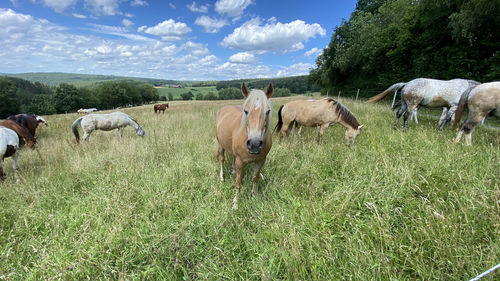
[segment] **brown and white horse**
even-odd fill
[[[35,136],[36,130],[37,129],[39,124],[41,123],[45,125],[46,126],[48,126],[48,124],[43,117],[37,115],[29,114],[16,114],[18,115],[13,115],[8,117],[9,120],[11,120],[15,121],[24,127],[28,129],[32,136]]]
[[[319,100],[298,100],[289,102],[280,107],[278,114],[278,122],[275,128],[275,132],[280,131],[280,142],[285,134],[288,135],[294,123],[299,126],[314,127],[320,126],[317,138],[317,142],[319,143],[324,132],[329,126],[339,123],[346,128],[345,137],[347,146],[353,144],[363,125],[360,125],[355,117],[349,109],[340,103],[330,98],[326,98]]]
[[[14,127],[21,133],[20,135],[14,130],[0,124],[0,180],[4,180],[6,176],[3,170],[3,166],[4,158],[13,156],[13,164],[12,166],[14,170],[16,181],[19,181],[17,174],[18,164],[18,153],[20,146],[20,141],[21,137],[25,138],[30,148],[35,148],[36,143],[36,139],[34,139],[26,129],[22,127],[18,124],[11,120],[0,120],[3,121],[9,121],[7,122],[3,122],[3,124],[11,122],[14,123]]]
[[[236,173],[235,192],[235,196],[233,200],[233,209],[238,209],[238,198],[242,182],[242,174],[244,165],[254,162],[252,194],[256,194],[260,171],[272,146],[271,123],[271,115],[272,106],[269,99],[272,95],[273,91],[273,86],[270,82],[265,92],[254,89],[250,90],[245,83],[242,83],[241,89],[245,99],[243,106],[225,106],[218,112],[216,120],[216,136],[218,143],[217,158],[220,162],[220,180],[224,181],[223,163],[224,165],[224,154],[226,151],[233,156],[233,167]]]
[[[164,114],[167,108],[169,108],[169,104],[167,103],[163,104],[160,104],[154,105],[154,112],[156,113],[160,113],[161,110]]]
[[[396,115],[394,126],[395,130],[397,128],[400,116],[404,113],[404,130],[408,130],[408,118],[411,113],[415,113],[419,106],[449,108],[449,110],[444,109],[438,124],[442,131],[445,125],[449,122],[457,109],[460,96],[465,92],[470,90],[480,83],[472,80],[456,79],[446,81],[426,78],[418,78],[405,83],[396,83],[381,93],[368,100],[368,103],[374,103],[379,101],[391,93],[396,92],[401,88],[401,106]]]
[[[138,136],[144,136],[145,132],[143,128],[133,118],[126,114],[122,112],[113,112],[108,114],[90,114],[79,118],[74,121],[72,125],[72,130],[75,136],[76,143],[79,143],[80,137],[79,138],[78,125],[80,122],[84,133],[83,137],[84,141],[88,141],[91,132],[95,130],[102,130],[107,131],[111,130],[118,129],[118,133],[120,140],[122,136],[123,131],[126,126],[130,126],[134,128]]]
[[[466,145],[471,145],[471,135],[476,126],[490,113],[492,113],[497,116],[500,116],[500,82],[491,82],[482,84],[463,94],[460,100],[456,114],[455,120],[453,125],[453,129],[456,127],[466,106],[468,107],[469,113],[458,134],[454,141],[458,143],[465,132]]]
[[[0,126],[2,126],[10,129],[14,131],[15,131],[18,136],[19,142],[19,146],[22,147],[25,143],[26,140],[28,147],[33,148],[37,143],[37,141],[35,137],[31,134],[29,130],[18,123],[12,120],[0,120]]]

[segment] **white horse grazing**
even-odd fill
[[[408,130],[408,119],[409,115],[417,110],[419,106],[434,107],[441,107],[445,108],[438,123],[441,131],[456,111],[460,97],[464,92],[469,91],[480,83],[472,80],[460,79],[447,80],[449,81],[424,78],[418,78],[405,83],[396,83],[383,92],[371,98],[368,102],[373,103],[377,102],[391,93],[401,89],[401,106],[396,115],[394,128],[397,128],[398,122],[400,117],[404,112],[404,130]]]
[[[492,82],[479,85],[470,91],[463,94],[460,100],[456,113],[456,117],[453,125],[453,129],[456,127],[466,106],[468,107],[469,111],[468,117],[463,124],[455,139],[455,143],[459,142],[463,134],[465,134],[466,144],[471,146],[471,135],[476,126],[490,113],[500,117],[500,82]]]
[[[16,132],[6,127],[0,126],[0,180],[5,180],[6,176],[3,170],[3,164],[4,158],[13,156],[13,163],[12,167],[13,167],[16,179],[17,179],[18,160],[19,138]]]
[[[79,118],[74,121],[72,125],[72,130],[75,136],[76,142],[79,143],[79,134],[77,126],[81,123],[82,128],[84,133],[83,138],[87,142],[91,132],[95,130],[103,130],[107,131],[115,129],[118,129],[118,133],[121,140],[123,130],[126,126],[130,126],[135,129],[138,136],[144,136],[145,132],[143,128],[133,118],[126,114],[122,112],[114,112],[107,114],[90,114]]]

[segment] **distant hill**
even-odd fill
[[[6,73],[1,75],[24,79],[33,82],[39,82],[51,86],[56,86],[62,83],[66,83],[81,87],[91,86],[101,82],[119,80],[126,80],[143,81],[152,85],[173,84],[182,84],[182,82],[174,80],[157,79],[149,78],[130,77],[107,75],[78,74],[77,74],[56,72],[32,72],[28,73],[8,74]]]

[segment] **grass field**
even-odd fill
[[[181,99],[181,94],[190,92],[191,91],[195,97],[197,95],[196,94],[200,92],[204,95],[210,92],[213,92],[217,97],[218,93],[218,92],[215,86],[209,86],[205,87],[193,87],[173,88],[169,88],[163,87],[157,88],[160,97],[164,96],[168,98],[168,94],[171,93],[175,101]]]
[[[0,184],[0,278],[4,280],[102,280],[106,279],[135,280],[467,280],[498,263],[500,259],[500,131],[483,127],[477,128],[472,137],[473,147],[451,143],[456,133],[448,129],[438,133],[436,120],[419,115],[419,124],[411,123],[408,132],[392,129],[394,114],[385,104],[370,105],[341,100],[353,111],[364,128],[353,147],[345,147],[343,126],[337,125],[327,130],[320,145],[315,144],[316,130],[303,130],[301,137],[294,134],[280,145],[277,136],[262,172],[266,178],[260,181],[258,197],[250,196],[251,180],[249,166],[246,172],[238,211],[232,211],[234,175],[221,184],[218,175],[218,165],[214,158],[215,142],[215,114],[225,104],[238,104],[243,101],[209,101],[173,102],[165,114],[153,115],[152,105],[122,110],[135,118],[146,130],[146,138],[137,137],[131,128],[125,129],[124,137],[120,142],[116,132],[93,132],[88,143],[77,145],[72,143],[71,123],[77,118],[76,114],[46,116],[49,127],[39,129],[38,136],[42,159],[33,150],[23,149],[20,154],[20,183],[15,183],[10,158],[6,160],[8,180]],[[299,97],[273,99],[273,125],[279,107],[285,102]],[[499,280],[500,271],[487,276],[482,280]],[[226,172],[231,170],[227,161]]]

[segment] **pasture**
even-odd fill
[[[34,151],[24,148],[19,155],[20,184],[15,183],[10,159],[6,159],[7,180],[0,183],[0,253],[0,278],[7,280],[73,279],[172,280],[467,280],[498,263],[500,259],[500,131],[479,126],[473,135],[473,147],[452,144],[456,133],[447,128],[438,133],[436,120],[424,115],[419,116],[419,125],[411,122],[409,131],[393,130],[394,114],[385,103],[372,105],[340,99],[364,126],[353,147],[345,146],[344,128],[338,124],[327,129],[319,145],[315,142],[317,131],[304,129],[300,137],[293,133],[280,144],[278,135],[273,136],[273,145],[263,169],[257,197],[251,197],[251,166],[245,169],[238,211],[231,210],[235,177],[230,175],[230,162],[226,161],[227,180],[221,184],[215,157],[215,115],[224,104],[239,104],[243,101],[174,101],[164,114],[153,114],[153,105],[123,109],[145,128],[146,136],[140,139],[132,128],[126,128],[121,142],[117,132],[94,131],[88,143],[74,144],[71,126],[78,114],[46,116],[49,127],[40,127],[37,133],[42,159]],[[273,127],[277,120],[277,109],[287,101],[306,97],[273,98]],[[482,280],[496,280],[500,275],[496,271]]]
[[[207,86],[205,87],[190,87],[176,88],[158,87],[157,89],[160,97],[164,96],[168,98],[168,94],[171,93],[175,101],[176,100],[180,100],[181,98],[181,94],[190,92],[194,95],[193,99],[195,99],[196,94],[201,92],[204,95],[208,94],[209,92],[213,92],[217,97],[218,93],[218,92],[215,86]]]

